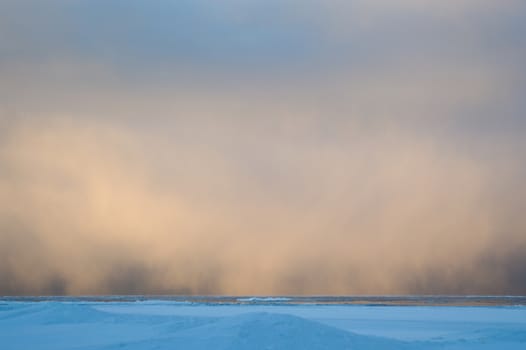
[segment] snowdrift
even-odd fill
[[[227,350],[250,349],[488,349],[526,349],[526,307],[486,307],[482,308],[442,307],[379,307],[306,305],[300,306],[207,305],[187,305],[164,303],[136,303],[6,302],[0,304],[0,348],[4,350],[33,349],[136,349],[210,349]]]

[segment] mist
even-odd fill
[[[230,295],[467,294],[526,294],[526,219],[522,213],[526,205],[526,125],[524,117],[525,6],[519,2],[461,1],[459,7],[448,1],[430,1],[428,9],[412,1],[360,1],[254,2],[225,1],[217,4],[160,1],[157,7],[136,0],[127,5],[111,0],[103,11],[98,3],[49,1],[48,12],[33,11],[39,2],[1,2],[2,24],[0,72],[0,295],[73,294],[226,294]]]

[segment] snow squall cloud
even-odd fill
[[[525,113],[526,5],[518,1],[420,1],[177,1],[49,1],[0,1],[0,294],[87,294],[174,293],[197,294],[442,294],[526,294],[526,249],[526,187],[526,124]]]

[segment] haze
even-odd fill
[[[351,0],[145,1],[89,0],[0,0],[0,295],[73,294],[226,294],[230,295],[305,294],[526,294],[526,68],[526,2],[518,0]]]

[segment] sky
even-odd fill
[[[269,295],[432,294],[526,294],[526,66],[526,2],[517,0],[81,0],[0,0],[0,295],[177,294]]]

